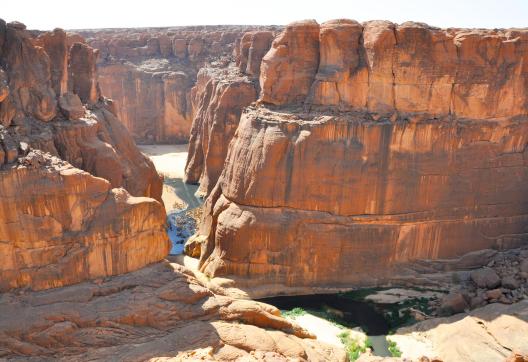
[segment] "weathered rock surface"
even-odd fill
[[[492,289],[500,286],[501,282],[500,278],[494,270],[490,268],[486,267],[473,271],[470,276],[473,282],[479,287],[484,288],[488,288]]]
[[[420,260],[456,258],[473,251],[490,248],[505,249],[525,245],[528,239],[526,224],[528,220],[526,147],[528,138],[526,59],[528,55],[526,30],[442,30],[415,23],[406,23],[399,26],[386,22],[369,22],[362,25],[348,19],[319,24],[312,21],[294,23],[276,38],[262,62],[260,78],[260,103],[276,105],[246,107],[229,148],[223,171],[205,206],[205,218],[189,250],[201,249],[200,268],[210,276],[232,275],[254,286],[269,284],[291,286],[373,285],[405,276],[405,266]],[[474,49],[496,49],[485,53]]]
[[[19,159],[17,164],[12,164],[0,170],[0,252],[2,259],[0,270],[0,291],[24,287],[35,289],[53,288],[85,280],[133,271],[165,257],[170,249],[164,226],[164,208],[154,199],[130,196],[126,190],[112,187],[108,181],[71,166],[66,162],[39,151],[31,151],[28,155]]]
[[[385,21],[373,21],[362,24],[349,20],[333,20],[319,25],[313,21],[293,23],[275,40],[271,51],[264,57],[261,76],[262,93],[261,98],[263,102],[279,105],[304,102],[308,104],[338,106],[342,108],[366,111],[380,115],[425,113],[431,116],[451,115],[458,118],[484,119],[510,117],[526,114],[527,110],[528,69],[524,61],[527,51],[528,33],[526,29],[489,30],[463,29],[442,29],[430,27],[425,24],[409,22],[398,25]]]
[[[112,104],[100,95],[97,83],[96,64],[97,52],[85,44],[76,42],[59,28],[50,33],[30,32],[21,24],[0,21],[0,137],[0,291],[16,288],[44,289],[66,285],[89,279],[128,272],[160,260],[168,253],[169,247],[164,227],[165,215],[163,205],[154,199],[161,200],[162,181],[150,160],[140,153],[127,131],[111,111]]]
[[[222,171],[227,154],[228,147],[238,126],[242,109],[257,100],[259,86],[255,83],[259,76],[261,59],[271,46],[272,32],[268,31],[255,31],[244,34],[239,45],[235,47],[235,56],[238,70],[232,66],[221,68],[208,67],[200,70],[197,81],[191,92],[194,113],[194,117],[189,142],[189,152],[185,172],[185,183],[200,183],[199,192],[204,195],[208,195],[216,183]]]
[[[346,361],[345,352],[332,346],[317,342],[304,330],[281,317],[278,309],[266,304],[245,300],[237,300],[221,295],[216,295],[199,283],[190,272],[182,267],[164,262],[121,276],[47,291],[17,294],[5,293],[0,296],[0,358],[19,360],[34,358],[70,361],[106,361],[115,359],[131,361],[164,360],[171,358],[180,361],[212,360],[291,361]]]
[[[208,27],[182,27],[147,29],[128,29],[81,31],[89,44],[101,51],[99,66],[99,81],[103,93],[115,101],[117,116],[127,127],[137,142],[146,143],[170,143],[175,142],[186,143],[189,138],[193,116],[191,89],[196,83],[199,70],[207,64],[225,66],[233,60],[233,51],[238,49],[237,43],[245,32],[253,30],[249,36],[256,39],[248,44],[254,44],[247,51],[245,63],[250,74],[257,76],[261,58],[269,48],[275,27],[218,26]],[[257,31],[261,28],[270,31]],[[246,58],[250,51],[252,56]]]
[[[435,358],[444,362],[473,361],[504,361],[516,354],[522,358],[528,358],[528,299],[511,305],[493,304],[473,311],[468,314],[460,314],[446,318],[437,318],[418,323],[412,326],[399,329],[390,339],[395,341],[402,352],[402,356],[417,361],[419,356],[424,355],[431,359]]]
[[[299,102],[305,99],[313,82],[319,60],[319,24],[312,20],[292,23],[273,41],[271,50],[264,57],[261,65],[260,84],[262,88],[261,97],[263,102],[280,105]]]
[[[185,172],[185,183],[200,183],[199,191],[204,195],[208,195],[218,180],[223,168],[229,144],[234,135],[239,123],[241,113],[244,108],[257,99],[256,85],[245,76],[240,74],[234,69],[221,70],[210,68],[204,68],[199,72],[197,84],[193,89],[194,108],[196,113],[189,142],[189,150]]]
[[[274,33],[270,31],[254,31],[245,33],[240,40],[239,46],[234,48],[236,63],[242,73],[258,78],[260,74],[260,67],[262,59],[269,50],[274,37]]]
[[[356,283],[366,278],[379,277],[392,265],[413,260],[455,257],[470,251],[494,247],[514,247],[526,242],[526,203],[521,195],[525,195],[527,171],[522,154],[528,137],[528,123],[517,121],[490,122],[454,120],[413,122],[404,120],[376,122],[364,119],[364,115],[315,115],[302,119],[290,113],[271,112],[260,109],[247,109],[243,115],[229,151],[217,192],[211,194],[210,219],[204,221],[201,233],[209,238],[208,248],[202,252],[203,266],[211,275],[232,274],[289,284]]]
[[[78,120],[84,116],[86,112],[82,103],[78,95],[71,92],[65,92],[59,99],[59,105],[60,109],[65,116],[70,120]]]

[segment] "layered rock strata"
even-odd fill
[[[0,248],[2,259],[0,270],[0,291],[29,286],[33,289],[47,289],[75,283],[83,280],[119,274],[138,269],[154,261],[160,260],[167,255],[169,248],[164,227],[164,208],[152,198],[133,197],[123,188],[113,188],[109,182],[72,166],[66,162],[39,151],[31,151],[28,155],[19,159],[17,163],[9,165],[0,172],[0,223]]]
[[[28,32],[23,24],[0,22],[0,247],[2,258],[0,269],[0,291],[19,288],[45,289],[75,283],[83,280],[128,272],[160,260],[168,253],[169,245],[164,228],[165,214],[161,199],[162,181],[150,160],[140,153],[127,131],[112,112],[112,104],[101,95],[97,83],[96,64],[97,52],[85,44],[73,41],[60,28],[48,33]]]
[[[188,270],[174,264],[159,263],[136,272],[99,281],[79,284],[54,290],[21,294],[5,293],[0,296],[0,357],[10,360],[34,359],[45,359],[65,361],[108,360],[146,361],[174,359],[180,361],[206,360],[211,361],[243,360],[260,361],[346,361],[344,350],[315,341],[309,333],[280,316],[280,311],[269,305],[252,301],[234,299],[221,295],[216,295],[197,281]]]
[[[259,77],[260,65],[262,58],[271,45],[272,32],[266,31],[255,31],[245,33],[235,51],[236,67],[231,65],[226,68],[207,67],[200,70],[196,84],[193,88],[191,94],[193,104],[194,116],[189,143],[189,152],[185,169],[185,183],[200,183],[199,192],[203,195],[208,195],[218,180],[223,168],[228,148],[238,126],[242,110],[253,102],[257,100],[259,87],[256,81]]]
[[[247,65],[250,74],[257,74],[260,63],[260,59],[269,47],[275,27],[222,26],[210,27],[184,27],[145,29],[127,29],[82,31],[89,44],[101,51],[99,66],[99,80],[103,93],[115,101],[117,115],[127,127],[137,142],[145,143],[186,143],[189,137],[193,116],[191,89],[196,83],[199,70],[206,65],[225,67],[233,60],[233,52],[239,54],[240,38],[249,30],[254,30],[257,38],[252,49],[246,49],[246,59],[250,50],[252,54]],[[268,31],[255,31],[260,28],[271,29]],[[259,58],[256,62],[250,60]]]
[[[377,115],[408,114],[425,114],[429,116],[451,115],[456,118],[492,119],[525,115],[527,107],[527,67],[523,60],[527,53],[528,32],[524,29],[491,30],[473,29],[439,29],[420,23],[409,22],[398,25],[385,21],[373,21],[360,24],[351,20],[342,19],[327,22],[320,25],[313,21],[293,23],[274,41],[272,49],[263,59],[261,77],[262,90],[261,97],[263,102],[278,105],[285,105],[298,102],[327,106],[340,106],[345,109],[363,110]]]
[[[528,32],[524,30],[443,30],[416,23],[369,22],[362,24],[348,20],[337,20],[320,25],[312,21],[292,23],[274,41],[271,49],[263,58],[260,76],[260,106],[246,108],[231,142],[222,174],[206,203],[206,214],[199,232],[187,248],[200,256],[200,269],[211,276],[230,275],[245,279],[253,286],[267,283],[294,287],[373,285],[396,279],[406,273],[405,267],[418,260],[452,258],[478,249],[515,247],[527,243],[528,204],[525,197],[528,172],[526,163],[528,90]]]

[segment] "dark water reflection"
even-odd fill
[[[373,336],[380,335],[386,335],[389,331],[390,327],[388,322],[381,313],[376,310],[371,303],[360,301],[352,300],[339,294],[314,294],[316,295],[293,296],[284,296],[261,299],[260,301],[273,305],[282,310],[289,310],[298,307],[308,310],[319,311],[331,315],[348,327],[354,327],[359,326],[369,335]]]

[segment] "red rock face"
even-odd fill
[[[68,91],[68,57],[69,47],[67,41],[67,35],[62,29],[56,29],[53,31],[44,33],[35,40],[35,44],[44,48],[50,60],[51,78],[52,86],[56,95],[62,95]]]
[[[130,64],[111,64],[100,67],[99,78],[104,92],[108,92],[115,101],[116,113],[130,131],[135,139],[141,142],[158,142],[162,143],[183,142],[188,138],[191,122],[191,109],[187,99],[192,85],[187,75],[181,72],[152,73],[146,72]]]
[[[274,36],[272,31],[255,31],[245,33],[240,40],[235,52],[236,59],[236,63],[242,73],[245,73],[251,76],[259,77],[260,72],[260,65],[263,58],[270,48]]]
[[[132,197],[125,189],[113,188],[108,181],[76,168],[64,161],[31,151],[29,156],[20,159],[20,164],[0,171],[0,197],[2,201],[0,209],[0,238],[8,242],[1,245],[2,265],[0,269],[0,290],[4,291],[13,288],[30,287],[34,289],[48,289],[74,283],[84,280],[129,272],[161,259],[166,256],[170,248],[164,228],[164,210],[157,201],[149,198]]]
[[[362,25],[351,20],[334,20],[321,25],[320,32],[317,24],[304,22],[291,24],[284,33],[274,41],[274,46],[264,59],[261,77],[262,92],[261,97],[263,102],[280,105],[304,101],[309,104],[339,106],[343,109],[357,109],[383,115],[425,113],[432,116],[451,115],[455,117],[480,119],[509,117],[526,113],[527,66],[521,60],[526,54],[528,34],[525,30],[492,30],[444,29],[432,28],[424,24],[408,22],[398,26],[389,22],[381,21],[368,22]]]
[[[16,288],[44,289],[66,285],[88,279],[132,271],[163,258],[170,251],[164,227],[165,217],[163,205],[154,199],[161,200],[162,181],[151,161],[140,153],[126,129],[111,111],[112,103],[100,96],[97,83],[96,66],[97,52],[85,44],[75,42],[69,47],[69,39],[61,29],[35,37],[20,24],[0,22],[0,64],[6,68],[0,69],[0,200],[0,235],[1,245],[0,291]]]
[[[70,47],[69,80],[71,83],[71,88],[74,93],[78,95],[83,103],[94,104],[98,101],[100,94],[97,83],[96,68],[96,63],[98,55],[98,51],[82,43],[75,43]]]
[[[312,22],[293,23],[276,39],[261,65],[261,103],[273,103],[273,108],[259,105],[245,109],[230,145],[222,174],[206,203],[206,212],[198,233],[187,250],[199,250],[201,270],[212,276],[229,275],[245,281],[249,286],[276,285],[295,287],[373,285],[400,278],[407,273],[403,268],[418,260],[454,258],[471,251],[488,248],[509,248],[527,243],[526,227],[528,206],[526,198],[528,126],[525,61],[528,57],[526,31],[448,30],[433,29],[421,24],[407,23],[399,26],[386,22],[369,22],[362,25],[350,20],[335,20],[319,26]]]
[[[204,195],[208,195],[216,183],[222,171],[230,142],[234,135],[237,128],[243,108],[249,105],[257,99],[257,86],[255,82],[259,75],[260,65],[262,58],[271,45],[272,32],[267,31],[246,32],[236,48],[235,54],[238,70],[234,67],[229,67],[225,69],[211,68],[204,68],[199,72],[197,82],[191,94],[195,114],[189,142],[189,152],[185,172],[185,183],[200,183],[199,191]]]
[[[101,51],[99,66],[99,81],[103,93],[115,101],[117,115],[130,131],[136,141],[144,143],[188,143],[193,117],[191,90],[196,83],[199,70],[208,63],[216,67],[224,67],[230,62],[236,41],[248,30],[256,29],[260,27],[217,26],[219,27],[191,27],[137,30],[104,30],[81,33],[86,37],[89,44]],[[268,49],[273,36],[271,31],[254,31],[249,37],[256,37],[255,41],[249,41],[253,46],[249,64],[247,60],[250,50],[246,48],[246,59],[243,72],[246,66],[252,67],[250,74],[258,74],[260,60]]]
[[[319,24],[312,20],[292,23],[273,41],[272,48],[264,57],[261,65],[260,84],[262,88],[261,98],[263,102],[280,105],[304,100],[308,94],[318,66],[319,50]]]
[[[205,69],[199,73],[197,84],[193,90],[195,92],[196,112],[190,139],[188,157],[185,172],[185,183],[200,183],[200,192],[205,195],[209,194],[216,183],[222,171],[229,144],[238,126],[242,109],[257,99],[257,93],[254,84],[245,77],[235,74],[227,75],[222,71],[216,73],[212,70]]]

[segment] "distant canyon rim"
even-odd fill
[[[203,26],[129,29],[55,30],[48,32],[27,29],[21,22],[0,23],[0,316],[0,360],[178,360],[347,361],[353,355],[348,348],[324,343],[274,307],[251,299],[284,295],[328,293],[366,288],[411,288],[439,292],[443,297],[430,302],[434,314],[416,317],[427,319],[395,333],[404,357],[413,360],[528,361],[528,29],[442,29],[415,22],[402,23],[336,19],[320,24],[310,19],[281,26]],[[185,243],[183,256],[172,257],[166,216],[179,201],[164,194],[163,175],[197,186],[204,203],[196,217],[196,232]],[[135,145],[160,146],[189,144],[185,166],[179,154],[163,160],[161,169]],[[364,351],[359,361],[383,360]],[[445,335],[460,335],[457,341],[447,341]]]

